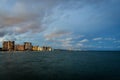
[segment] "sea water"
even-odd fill
[[[0,52],[0,80],[120,80],[120,52],[116,51],[108,52],[110,51],[61,51],[43,52],[32,52],[26,51],[28,52]]]

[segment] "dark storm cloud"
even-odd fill
[[[7,14],[0,14],[0,30],[3,30],[3,31],[1,31],[1,34],[2,36],[10,32],[14,32],[22,34],[23,33],[27,32],[31,30],[33,32],[39,32],[43,31],[43,29],[42,24],[40,19],[38,22],[37,18],[38,20],[39,16],[38,14],[25,13],[27,14],[14,15],[16,16],[12,15],[12,16],[6,13]],[[10,28],[8,31],[5,31],[6,29]],[[4,33],[3,32],[4,30]]]
[[[0,30],[0,37],[4,37],[6,35],[11,35],[13,32],[12,31],[5,28],[1,29]]]
[[[26,21],[30,21],[33,20],[38,17],[37,15],[33,14],[26,14],[15,16],[14,15],[12,16],[8,14],[3,14],[1,15],[0,13],[0,25],[2,25],[0,28],[3,27],[7,26],[11,26],[22,23]]]
[[[28,32],[37,33],[38,33],[43,31],[47,28],[42,26],[41,25],[40,23],[36,21],[37,22],[29,22],[22,25],[20,25],[20,27],[15,28],[14,31],[15,33],[20,34]]]
[[[0,37],[3,37],[6,33],[7,32],[0,31]]]
[[[12,1],[16,1],[16,3],[10,8],[8,9],[10,10],[0,10],[0,29],[2,30],[4,30],[0,32],[0,36],[3,36],[9,33],[14,32],[12,33],[17,32],[15,33],[20,34],[25,33],[31,31],[33,33],[39,33],[47,29],[47,28],[48,27],[44,26],[45,22],[44,19],[49,16],[51,16],[54,11],[55,8],[59,6],[60,8],[58,9],[62,9],[65,8],[63,9],[81,8],[81,6],[88,4],[96,4],[100,3],[104,1],[107,1],[105,0],[10,0]],[[9,4],[9,0],[6,0],[6,4]],[[10,28],[8,31],[3,31],[5,30],[8,28]]]

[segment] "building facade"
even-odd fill
[[[24,51],[25,50],[25,46],[23,45],[15,45],[15,49],[13,50],[18,51]]]
[[[38,51],[43,51],[43,47],[38,47]]]
[[[13,41],[5,41],[3,42],[3,46],[4,47],[0,48],[0,51],[52,51],[52,48],[48,46],[38,47],[40,46],[32,46],[32,43],[28,42],[24,42],[24,44],[22,46],[21,44],[15,45],[15,42]]]
[[[28,42],[24,42],[25,50],[32,50],[32,43]]]
[[[38,51],[39,46],[38,48],[38,46],[33,46],[32,49],[32,51]]]
[[[44,51],[52,51],[52,48],[48,46],[43,46],[42,49]]]
[[[4,41],[3,44],[3,51],[13,51],[14,50],[14,46],[15,42],[13,41]]]

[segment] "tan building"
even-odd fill
[[[48,51],[52,51],[52,48],[50,47],[48,47]]]
[[[43,51],[43,47],[38,47],[38,51]]]
[[[43,46],[42,49],[44,51],[52,51],[52,48],[47,46]]]
[[[5,51],[13,51],[14,50],[14,46],[15,42],[13,41],[4,41],[3,44],[3,48],[1,48]]]
[[[3,44],[2,50],[5,51],[52,51],[52,48],[48,46],[38,47],[40,46],[32,46],[32,43],[28,42],[24,42],[24,45],[19,45],[21,44],[15,45],[15,42],[13,41],[4,41]],[[1,51],[1,47],[0,49]]]
[[[23,45],[15,45],[15,51],[24,51],[25,50],[25,46]]]
[[[25,50],[32,50],[32,43],[28,42],[24,42]]]
[[[9,42],[5,41],[3,43],[3,48],[1,48],[5,51],[8,51],[8,43]]]
[[[38,51],[38,46],[33,46],[32,49],[32,51]]]

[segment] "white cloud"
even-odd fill
[[[60,42],[62,47],[66,49],[73,49],[74,44],[73,46],[72,41],[72,39],[71,38],[67,38],[63,40],[59,40],[62,42]]]
[[[61,44],[61,46],[68,48],[73,46],[72,43],[72,41],[73,43],[72,38],[68,38],[70,37],[64,39],[60,39],[59,41]]]
[[[88,39],[84,39],[78,42],[83,43],[90,41]]]
[[[84,45],[82,43],[78,43],[77,46],[82,47]]]
[[[96,38],[92,39],[95,41],[102,40],[104,38],[101,37]]]
[[[4,40],[3,36],[1,39],[0,37],[0,42],[3,42]]]
[[[73,39],[71,38],[66,38],[67,41],[71,41]]]
[[[44,35],[45,39],[47,40],[51,40],[55,38],[59,38],[63,36],[70,35],[72,33],[67,31],[61,30],[58,31],[55,31],[51,33]],[[70,39],[70,38],[69,37],[69,39]]]
[[[116,41],[113,42],[115,43],[120,43],[120,40],[116,40]]]
[[[74,39],[79,39],[85,36],[86,35],[77,35],[79,36],[76,35]]]
[[[94,41],[105,40],[109,41],[113,41],[117,39],[113,38],[108,38],[96,37],[98,38],[93,38]]]
[[[113,41],[117,39],[113,38],[104,38],[104,40],[106,40]]]

